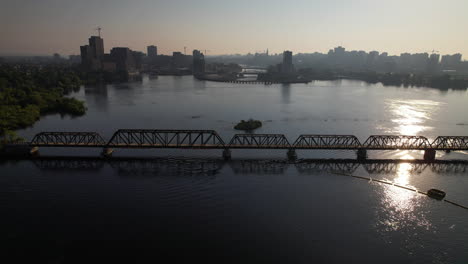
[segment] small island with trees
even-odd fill
[[[261,127],[262,125],[262,121],[250,119],[246,121],[245,120],[241,120],[235,127],[234,125],[234,129],[238,130],[251,131]]]

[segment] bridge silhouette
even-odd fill
[[[297,156],[295,150],[357,150],[357,158],[363,160],[367,159],[367,150],[417,150],[424,151],[424,160],[429,161],[435,160],[436,151],[457,151],[468,150],[468,136],[439,136],[431,143],[426,137],[420,136],[390,135],[372,135],[362,144],[356,136],[350,135],[315,135],[309,134],[301,135],[291,144],[285,135],[281,134],[235,134],[227,144],[215,130],[178,130],[156,129],[121,129],[116,131],[108,141],[96,132],[42,132],[35,135],[31,141],[23,144],[31,148],[32,153],[37,152],[39,147],[103,148],[104,156],[110,156],[114,149],[137,148],[170,149],[218,149],[223,150],[223,156],[226,160],[231,158],[231,149],[281,149],[288,150],[287,157],[294,160]]]

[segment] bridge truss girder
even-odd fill
[[[235,134],[229,143],[228,148],[245,148],[266,149],[287,149],[292,148],[287,138],[282,134]]]
[[[292,146],[296,149],[357,149],[361,147],[361,144],[358,138],[352,135],[300,135],[296,140]]]
[[[46,146],[69,147],[101,147],[107,144],[102,137],[98,133],[94,132],[42,132],[35,135],[30,144],[32,146]]]
[[[392,150],[401,149],[420,150],[431,149],[431,145],[429,141],[426,137],[420,136],[409,136],[401,135],[397,136],[391,135],[372,135],[363,143],[361,147],[369,150],[376,149],[374,150],[394,149]]]
[[[216,131],[212,130],[162,130],[140,129],[137,130],[133,129],[123,129],[116,131],[108,143],[107,146],[111,148],[185,148],[192,149],[223,148],[225,145],[223,141]]]
[[[468,136],[439,136],[433,141],[432,146],[434,148],[438,150],[468,150]]]

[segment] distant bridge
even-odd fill
[[[436,151],[457,151],[468,150],[468,136],[439,136],[431,143],[426,137],[420,136],[388,135],[372,135],[362,144],[357,137],[350,135],[301,135],[292,143],[282,134],[235,134],[229,142],[225,142],[215,130],[179,130],[145,129],[120,129],[113,134],[107,142],[102,136],[95,132],[42,132],[34,136],[31,142],[24,144],[32,148],[34,153],[40,147],[73,147],[104,148],[104,155],[111,155],[113,149],[126,148],[157,148],[194,149],[223,149],[223,155],[226,159],[230,158],[230,149],[283,149],[288,150],[288,157],[292,159],[296,157],[295,150],[357,150],[358,159],[366,159],[368,150],[418,150],[425,151],[424,160],[434,160]]]

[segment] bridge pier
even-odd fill
[[[39,147],[35,146],[31,148],[29,152],[30,155],[35,156],[39,155]]]
[[[230,160],[231,158],[231,151],[228,149],[224,149],[222,153],[222,155],[225,161],[226,160]]]
[[[112,157],[112,154],[114,150],[111,148],[104,148],[101,154],[103,154],[101,155],[107,158]]]
[[[368,150],[361,148],[357,150],[357,160],[360,161],[364,161],[366,160],[368,156],[367,155],[367,151]]]
[[[295,149],[289,149],[287,153],[287,156],[288,160],[293,161],[297,159],[297,155]]]
[[[428,149],[424,151],[424,161],[428,162],[432,162],[436,160],[436,150],[434,149]]]

